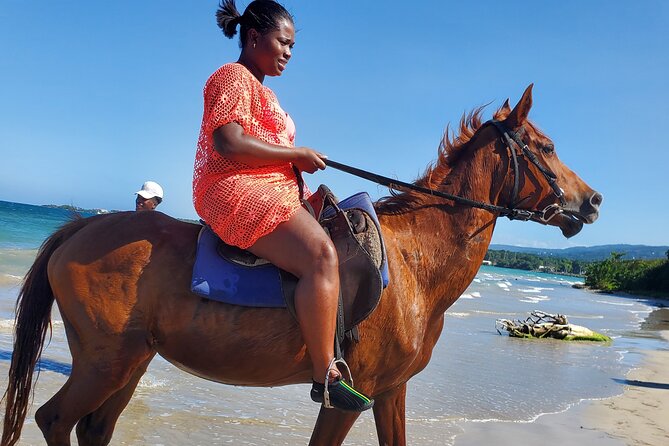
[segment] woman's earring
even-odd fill
[[[254,50],[256,48],[256,44],[254,41],[253,46]]]

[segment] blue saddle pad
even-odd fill
[[[198,237],[197,250],[190,289],[195,293],[206,298],[232,304],[256,307],[286,307],[281,287],[280,270],[271,263],[251,267],[238,264],[220,255],[217,248],[221,242],[217,235],[207,226],[203,226]]]
[[[191,289],[195,294],[209,299],[237,305],[256,307],[268,307],[281,308],[286,306],[283,295],[280,269],[270,263],[256,266],[246,266],[232,261],[220,255],[218,251],[220,240],[216,234],[207,226],[203,226],[198,237],[196,255],[191,284]],[[338,203],[341,209],[361,209],[368,213],[380,230],[378,220],[369,195],[365,192],[360,192]],[[382,248],[384,253],[380,270],[384,288],[388,285],[388,268],[384,245]],[[334,216],[334,209],[325,209],[324,216]]]

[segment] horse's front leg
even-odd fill
[[[359,416],[359,413],[344,412],[334,409],[328,409],[321,407],[309,444],[311,446],[340,446],[343,442],[351,428]]]
[[[399,386],[380,395],[375,397],[373,409],[377,433],[380,445],[387,446],[406,446],[406,440],[405,410],[406,388],[406,383]]]

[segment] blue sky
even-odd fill
[[[288,0],[283,3],[294,15],[298,32],[292,59],[283,76],[265,80],[297,123],[297,143],[318,149],[334,160],[407,181],[415,179],[436,156],[438,144],[447,124],[456,125],[463,113],[490,102],[485,119],[508,97],[514,104],[530,82],[535,84],[531,118],[554,140],[559,157],[604,197],[600,220],[570,240],[564,239],[556,228],[500,219],[492,242],[552,248],[620,243],[667,245],[669,155],[665,135],[669,122],[669,3],[664,0],[629,2],[607,0],[446,2],[442,1],[320,1]],[[146,0],[29,2],[22,0],[0,0],[0,200],[37,204],[70,204],[88,208],[133,209],[135,192],[148,178],[160,182],[167,193],[160,210],[179,218],[196,218],[191,201],[192,165],[202,112],[202,85],[217,67],[238,57],[237,41],[225,39],[214,23],[215,1]],[[330,169],[307,178],[309,185],[327,184],[341,198],[365,189],[375,198],[388,194],[385,188]],[[242,11],[248,2],[237,2]]]

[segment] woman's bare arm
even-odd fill
[[[232,122],[218,128],[213,132],[214,146],[216,151],[221,155],[229,159],[243,163],[253,167],[257,167],[277,162],[290,162],[301,171],[312,173],[320,169],[324,169],[326,156],[307,147],[300,147],[288,148],[281,146],[267,143],[244,133],[243,129],[239,124]]]

